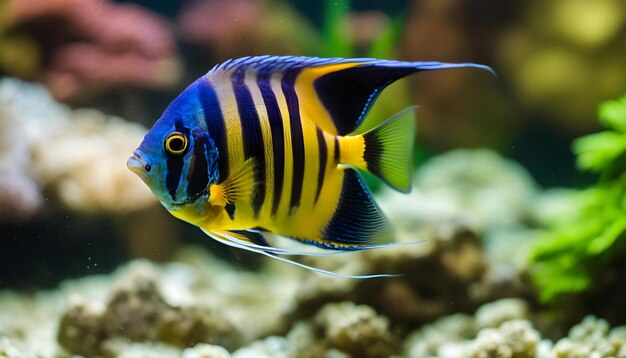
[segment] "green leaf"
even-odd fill
[[[625,134],[626,130],[626,95],[619,99],[606,101],[600,104],[598,111],[598,116],[602,124],[606,127],[614,129]]]
[[[602,234],[594,238],[589,245],[588,252],[593,255],[597,255],[602,253],[609,249],[619,238],[623,236],[626,231],[626,216],[614,222],[602,232]]]
[[[540,300],[543,302],[548,302],[552,300],[557,296],[563,294],[581,292],[590,287],[591,279],[588,275],[582,274],[571,273],[557,276],[550,276],[550,282],[544,286],[540,294]]]
[[[598,172],[608,167],[611,163],[615,159],[626,150],[626,136],[615,132],[607,131],[585,136],[575,140],[573,144],[573,150],[578,155],[577,164],[580,169]]]

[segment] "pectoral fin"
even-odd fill
[[[219,184],[214,184],[210,186],[209,203],[214,206],[223,206],[225,207],[230,204],[235,206],[252,198],[253,191],[255,186],[254,179],[254,173],[255,167],[253,158],[250,158],[245,161],[239,169],[233,172],[231,176]]]

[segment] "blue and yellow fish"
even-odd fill
[[[263,254],[319,272],[344,276],[305,265],[280,256],[304,254],[269,244],[266,233],[271,233],[337,252],[371,249],[389,245],[390,226],[355,168],[371,173],[396,190],[407,193],[411,189],[412,155],[415,121],[413,108],[405,109],[379,126],[363,134],[353,135],[382,90],[393,82],[414,72],[455,68],[474,67],[492,71],[489,67],[472,63],[408,62],[371,59],[356,59],[262,56],[230,60],[216,66],[185,89],[166,109],[126,165],[143,180],[166,209],[176,217],[199,227],[211,237],[228,245]],[[376,277],[382,275],[349,277]]]

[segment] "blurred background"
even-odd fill
[[[491,66],[498,76],[471,69],[419,73],[397,83],[384,92],[365,123],[374,126],[410,104],[419,104],[416,155],[417,168],[450,150],[484,148],[517,163],[527,172],[534,191],[557,187],[579,190],[596,185],[599,176],[579,169],[572,147],[573,139],[601,130],[597,110],[601,102],[622,96],[626,90],[626,3],[622,0],[520,0],[504,1],[408,0],[319,1],[301,0],[196,0],[182,1],[148,0],[126,1],[98,0],[0,0],[0,287],[27,292],[56,286],[61,280],[108,272],[135,257],[161,262],[169,261],[178,248],[191,244],[204,247],[244,270],[257,268],[258,257],[226,249],[192,227],[176,220],[157,204],[143,184],[125,168],[125,160],[172,99],[199,76],[226,59],[250,55],[298,55],[332,57],[372,57],[416,61],[475,62]],[[434,175],[430,185],[458,184],[451,179],[482,171],[481,166],[457,167]],[[520,221],[534,229],[550,226],[526,217]],[[499,173],[496,169],[481,174],[491,177]]]

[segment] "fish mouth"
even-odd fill
[[[141,157],[141,152],[137,150],[133,154],[128,160],[126,164],[129,170],[130,170],[144,180],[147,179],[147,172],[146,167],[148,163]]]

